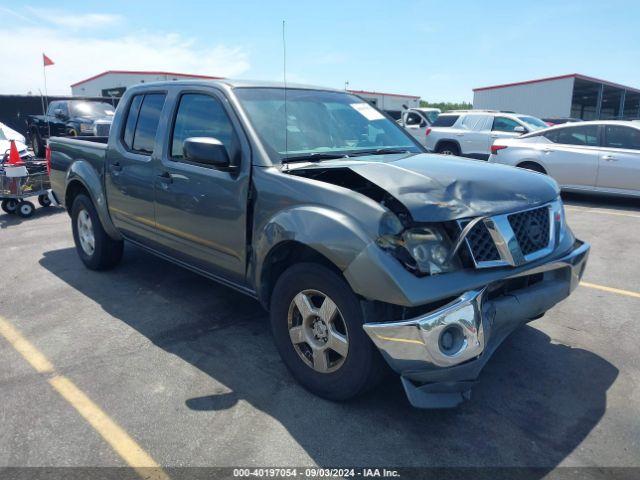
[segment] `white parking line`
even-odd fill
[[[640,214],[628,213],[626,212],[612,211],[595,208],[569,206],[565,205],[565,210],[570,211],[580,212],[587,213],[596,213],[617,216],[629,217],[634,218],[640,218]]]

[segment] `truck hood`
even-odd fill
[[[518,168],[449,156],[429,154],[399,155],[362,157],[358,160],[336,160],[299,168],[308,169],[347,168],[384,190],[404,205],[416,222],[438,222],[521,210],[554,200],[559,194],[558,184],[548,176]]]

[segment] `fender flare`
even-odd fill
[[[94,167],[87,160],[76,160],[70,167],[67,172],[65,184],[65,204],[69,212],[72,206],[67,204],[66,198],[69,187],[75,182],[79,182],[88,193],[97,212],[103,227],[106,233],[115,240],[123,239],[121,235],[114,225],[112,221],[109,213],[103,184]]]
[[[327,259],[341,271],[345,270],[356,257],[373,241],[370,237],[354,219],[343,213],[323,207],[308,205],[302,205],[278,212],[255,232],[253,241],[254,253],[253,269],[249,272],[257,291],[261,291],[262,277],[266,263],[274,249],[284,242],[294,241],[314,250]]]

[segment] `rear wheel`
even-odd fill
[[[449,155],[460,156],[460,150],[458,146],[454,143],[448,142],[444,142],[437,146],[436,153],[444,155]]]
[[[363,329],[363,316],[358,299],[349,286],[338,274],[323,266],[310,263],[301,263],[291,267],[280,276],[274,289],[271,300],[271,322],[275,343],[284,362],[296,379],[306,388],[317,395],[332,400],[346,400],[367,391],[377,384],[387,370],[383,360]]]
[[[47,194],[42,194],[38,196],[38,203],[43,207],[48,207],[51,205],[51,201]]]
[[[37,158],[44,158],[44,146],[42,140],[37,132],[32,132],[30,136],[31,143],[34,153]]]
[[[18,204],[19,202],[17,200],[13,199],[6,199],[2,201],[1,206],[2,210],[9,214],[15,214],[17,211]]]
[[[89,197],[80,193],[74,200],[72,208],[72,227],[74,240],[78,254],[87,268],[94,270],[105,270],[113,267],[120,261],[123,251],[123,242],[112,239],[104,230],[94,206]]]

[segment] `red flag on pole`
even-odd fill
[[[47,56],[44,53],[42,54],[43,58],[43,65],[44,67],[54,65],[54,62]]]

